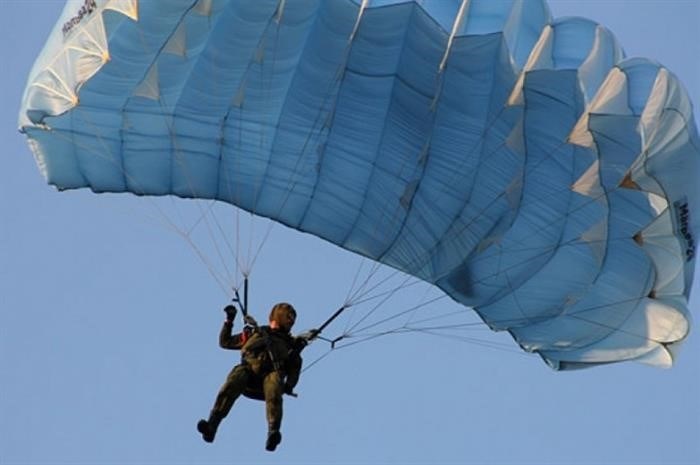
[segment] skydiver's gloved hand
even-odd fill
[[[293,385],[290,383],[286,382],[283,390],[284,394],[294,397],[297,397],[297,395],[294,391],[294,385]]]
[[[237,313],[237,308],[233,305],[227,305],[224,309],[224,311],[226,315],[226,321],[230,323],[233,323]]]
[[[304,332],[298,335],[296,338],[301,350],[320,334],[320,330],[316,329],[312,329]]]

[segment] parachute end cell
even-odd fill
[[[658,347],[644,355],[635,359],[637,362],[657,368],[669,369],[672,368],[674,362],[674,358],[671,351],[668,350],[667,345],[661,343]]]

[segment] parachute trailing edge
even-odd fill
[[[458,302],[473,308],[491,329],[508,331],[524,350],[539,354],[553,368],[563,370],[631,360],[670,367],[677,347],[691,329],[688,302],[696,258],[699,206],[700,144],[689,97],[671,71],[648,59],[627,59],[611,31],[584,18],[553,19],[544,0],[512,1],[288,0],[70,0],[30,74],[20,110],[19,127],[27,136],[42,175],[59,190],[89,188],[95,191],[217,199],[316,236],[434,284]]]

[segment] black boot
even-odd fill
[[[281,441],[281,434],[279,430],[275,430],[271,429],[268,433],[265,450],[270,451],[274,451]]]
[[[209,443],[213,442],[220,422],[220,419],[211,414],[208,421],[203,419],[199,420],[197,424],[197,429],[201,434],[204,441]]]

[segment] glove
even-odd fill
[[[226,321],[231,322],[233,322],[235,318],[237,313],[237,308],[233,305],[227,305],[224,309],[225,314],[226,312]]]
[[[285,383],[283,393],[295,397],[298,395],[294,392],[294,386],[288,383]]]
[[[317,337],[320,333],[320,330],[316,329],[312,329],[304,332],[298,335],[297,338],[302,340],[307,344]]]
[[[296,342],[296,350],[300,352],[314,339],[321,333],[318,329],[313,329],[304,332],[298,335],[295,340]]]

